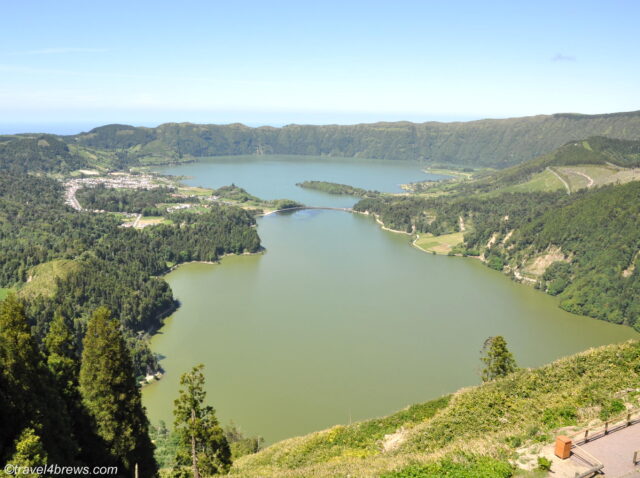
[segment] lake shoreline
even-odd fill
[[[380,415],[476,383],[477,351],[487,336],[500,335],[507,337],[519,362],[526,367],[539,365],[587,348],[637,337],[631,330],[596,320],[585,321],[558,308],[552,297],[513,283],[483,266],[480,261],[447,261],[415,253],[406,246],[415,240],[415,231],[393,230],[371,212],[351,211],[376,221],[341,214],[281,213],[257,223],[258,233],[271,254],[251,260],[213,261],[207,266],[174,267],[167,280],[182,305],[151,342],[151,351],[164,356],[161,362],[168,373],[152,387],[144,387],[144,401],[151,421],[170,420],[171,410],[166,398],[177,395],[179,372],[203,362],[216,383],[208,389],[223,422],[232,418],[250,433],[261,434],[271,442],[325,428],[353,417],[356,421]],[[186,183],[211,187],[234,183],[261,198],[289,197],[300,203],[349,209],[358,198],[329,195],[294,186],[309,177],[389,192],[408,180],[417,180],[413,168],[389,164],[256,161],[184,165],[168,172],[192,177]],[[435,365],[444,361],[449,365],[447,371]],[[222,263],[219,269],[208,266]],[[420,233],[421,243],[428,243]]]
[[[244,252],[240,254],[230,253],[226,253],[220,256],[218,260],[214,261],[190,261],[178,263],[173,265],[164,273],[160,277],[164,279],[167,275],[185,265],[192,264],[196,264],[219,265],[224,257],[235,256],[245,256],[260,255],[266,253],[266,248],[261,246],[261,250],[257,252]],[[166,309],[160,313],[156,318],[159,322],[158,326],[148,330],[147,333],[151,339],[164,327],[164,321],[180,309],[180,303],[174,298],[173,306]],[[154,371],[154,373],[147,375],[143,381],[140,381],[140,386],[144,387],[160,380],[166,372],[163,367],[159,366],[159,369]]]
[[[261,250],[257,252],[244,252],[239,254],[235,253],[226,253],[221,255],[217,260],[213,261],[206,261],[198,260],[182,262],[174,265],[169,268],[165,273],[160,276],[163,278],[170,273],[177,269],[181,266],[189,264],[200,264],[219,265],[224,257],[237,256],[243,256],[260,255],[266,253],[266,248],[261,246]]]

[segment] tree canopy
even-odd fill
[[[516,371],[517,367],[516,362],[511,353],[508,349],[506,341],[503,336],[494,336],[488,338],[483,345],[481,361],[485,365],[481,375],[484,382],[507,376],[507,375]]]

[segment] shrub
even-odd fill
[[[547,458],[542,456],[537,458],[537,461],[538,469],[541,470],[547,471],[551,471],[552,462]]]
[[[497,460],[490,457],[482,456],[467,456],[461,461],[455,461],[449,458],[443,460],[435,463],[424,465],[412,465],[401,470],[387,474],[381,475],[381,478],[440,478],[444,476],[451,478],[510,478],[513,474],[513,467],[507,462]]]

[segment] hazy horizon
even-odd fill
[[[640,14],[640,3],[621,0],[609,2],[584,1],[517,3],[507,1],[438,3],[412,1],[386,2],[326,2],[314,4],[286,1],[275,4],[248,1],[242,4],[190,1],[179,5],[162,1],[150,8],[148,2],[95,4],[71,0],[61,3],[38,3],[36,16],[30,3],[10,2],[4,8],[5,17],[11,19],[0,32],[0,125],[96,125],[117,122],[145,125],[169,122],[270,124],[346,124],[404,120],[419,122],[515,117],[566,112],[593,114],[640,109],[640,62],[635,23]]]
[[[407,117],[398,117],[377,119],[365,117],[353,116],[353,120],[331,121],[284,121],[254,122],[238,120],[218,121],[198,121],[187,119],[179,120],[147,121],[137,122],[120,119],[99,121],[37,122],[8,122],[0,121],[0,134],[46,133],[60,135],[71,135],[89,131],[94,128],[110,124],[124,124],[139,127],[146,127],[153,128],[165,123],[182,123],[226,125],[239,123],[253,128],[267,126],[278,128],[293,124],[304,125],[342,125],[365,124],[384,122],[400,122],[405,121],[414,123],[437,122],[447,123],[452,122],[469,122],[490,119],[504,119],[565,113],[576,114],[588,114],[580,112],[558,111],[556,112],[517,116],[505,116],[451,117],[443,116],[435,118],[424,119]],[[625,111],[610,111],[592,114],[606,114],[632,112],[637,110],[629,110]]]

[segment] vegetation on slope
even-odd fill
[[[364,477],[384,476],[395,477],[431,477],[438,470],[452,470],[454,476],[509,477],[515,472],[508,462],[518,460],[517,450],[526,444],[551,442],[558,427],[585,425],[595,419],[606,419],[610,410],[619,402],[637,406],[640,396],[635,392],[640,375],[640,345],[636,340],[624,344],[601,347],[559,360],[542,368],[520,370],[505,377],[459,391],[452,396],[412,407],[425,412],[402,419],[393,418],[400,415],[343,426],[277,443],[256,454],[241,458],[232,469],[232,475],[247,477],[330,477],[341,476]],[[394,433],[395,446],[389,447],[390,440],[389,433]],[[376,423],[384,424],[381,434]]]
[[[239,124],[225,125],[165,124],[155,128],[146,128],[123,125],[108,125],[68,138],[69,143],[99,150],[117,152],[122,163],[128,166],[147,163],[186,161],[197,157],[252,154],[290,154],[420,160],[441,164],[505,167],[545,154],[570,141],[595,135],[604,135],[626,139],[640,139],[640,111],[605,115],[570,115],[564,114],[495,120],[485,120],[462,123],[440,123],[434,122],[417,124],[406,122],[365,124],[346,126],[313,126],[291,125],[280,128],[266,127],[252,128]]]
[[[428,251],[481,257],[488,266],[534,284],[546,292],[560,297],[560,306],[569,311],[640,329],[640,278],[636,266],[640,244],[640,182],[631,180],[640,178],[632,167],[640,165],[640,142],[594,137],[584,141],[569,143],[549,155],[475,179],[451,184],[444,195],[416,194],[401,196],[386,195],[363,199],[354,206],[355,211],[374,213],[388,228],[420,234],[414,244]],[[568,195],[559,173],[573,173],[582,183],[567,179]],[[552,174],[559,174],[555,183],[551,182]]]
[[[355,210],[376,213],[389,228],[439,235],[461,233],[461,224],[465,225],[463,245],[452,251],[465,255],[482,256],[490,267],[515,274],[523,274],[545,291],[561,297],[560,306],[569,311],[640,328],[640,276],[635,265],[640,244],[640,181],[627,184],[580,191],[569,196],[564,193],[506,193],[490,197],[474,196],[427,198],[414,196],[365,199],[354,206]],[[439,240],[421,236],[421,241],[435,244]],[[561,268],[557,266],[548,269],[555,260],[567,264]]]
[[[74,211],[62,203],[63,192],[59,183],[51,179],[20,174],[0,175],[0,286],[22,288],[21,294],[27,301],[27,313],[40,340],[45,336],[55,311],[75,321],[76,344],[79,349],[89,313],[102,304],[110,308],[123,326],[133,355],[137,375],[157,370],[156,358],[149,351],[144,333],[159,328],[162,317],[174,309],[175,304],[170,287],[160,276],[169,270],[169,265],[195,260],[214,261],[226,253],[257,252],[260,248],[260,241],[255,228],[255,219],[251,214],[238,208],[214,204],[202,214],[175,212],[168,215],[172,224],[163,224],[142,230],[121,227],[118,219],[110,215]]]
[[[610,166],[612,175],[618,168],[631,168],[640,166],[640,141],[623,140],[603,137],[591,137],[585,140],[570,142],[548,154],[540,157],[494,173],[489,173],[476,181],[461,184],[456,192],[468,194],[495,191],[514,191],[514,187],[526,184],[534,179],[541,180],[540,175],[565,167],[591,165]],[[546,188],[541,185],[529,185],[523,192],[534,190],[547,190],[562,189],[562,184],[547,177]]]
[[[0,172],[8,171],[25,172],[29,171],[48,172],[66,172],[84,167],[88,164],[85,159],[78,155],[73,153],[65,142],[58,137],[48,134],[40,134],[36,135],[0,136]]]
[[[254,196],[249,193],[244,189],[233,184],[227,186],[223,186],[217,189],[212,190],[211,194],[217,197],[241,203],[258,203],[262,201],[255,196]]]
[[[541,288],[561,297],[561,307],[569,311],[595,317],[612,322],[631,325],[640,330],[640,275],[635,270],[631,273],[623,272],[632,270],[640,245],[640,182],[634,182],[625,185],[604,187],[589,194],[580,194],[572,203],[560,208],[553,208],[516,231],[507,246],[498,246],[495,254],[503,254],[507,262],[517,267],[525,267],[530,258],[543,254],[554,246],[560,250],[566,264],[562,278],[566,282],[563,290],[557,282],[560,270],[556,267],[556,275],[542,278]]]
[[[137,462],[142,476],[155,476],[156,468],[152,453],[153,448],[147,433],[147,421],[133,374],[132,365],[119,324],[109,319],[107,310],[97,311],[89,322],[89,332],[85,338],[82,358],[72,343],[73,332],[71,323],[58,314],[47,336],[43,350],[39,348],[37,339],[32,335],[22,303],[14,296],[10,296],[0,303],[0,464],[9,463],[17,467],[56,465],[60,467],[86,467],[85,475],[95,465],[117,467],[117,476],[131,476]],[[70,476],[78,473],[65,468],[55,474]]]

